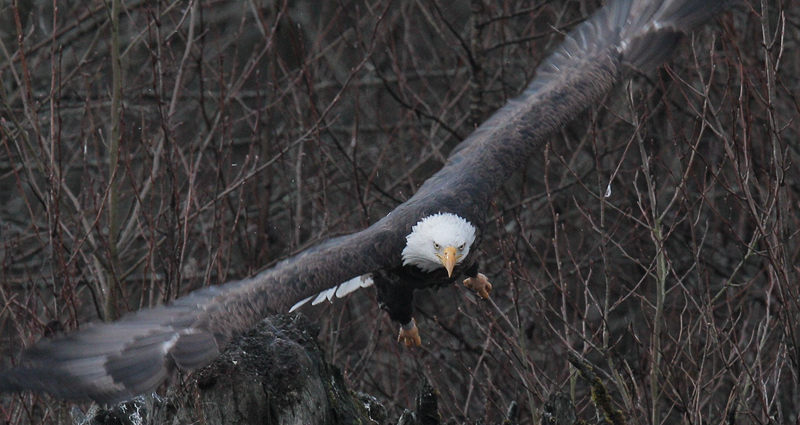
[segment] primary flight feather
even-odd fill
[[[414,289],[447,284],[459,279],[483,297],[488,297],[491,286],[475,258],[487,209],[496,190],[535,153],[540,152],[547,136],[601,98],[619,80],[625,67],[648,70],[666,60],[681,35],[711,17],[727,3],[719,0],[613,0],[572,31],[550,57],[541,64],[534,79],[520,96],[510,101],[453,150],[444,167],[426,181],[414,196],[364,231],[328,240],[250,278],[195,291],[166,305],[129,314],[115,323],[89,324],[76,333],[41,341],[25,351],[17,367],[0,372],[0,392],[30,390],[48,392],[58,397],[111,403],[125,400],[159,386],[176,366],[187,371],[203,366],[213,360],[232,337],[251,327],[265,316],[340,296],[375,283],[381,305],[400,326],[399,340],[408,345],[419,345],[420,338],[412,310]]]

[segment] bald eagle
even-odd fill
[[[415,321],[412,316],[413,289],[441,286],[452,282],[461,274],[468,276],[462,281],[465,286],[476,291],[478,295],[485,299],[489,297],[492,286],[485,275],[477,272],[477,263],[473,261],[470,253],[477,236],[477,228],[467,220],[453,213],[437,213],[423,218],[413,226],[410,233],[406,236],[406,244],[401,253],[402,266],[360,276],[299,301],[289,309],[290,313],[310,301],[314,306],[325,300],[331,301],[335,297],[340,298],[358,289],[376,284],[378,292],[378,300],[382,308],[386,310],[392,319],[401,324],[398,341],[410,347],[421,345],[421,338]]]
[[[520,96],[510,101],[454,149],[443,168],[428,179],[412,197],[370,227],[359,232],[327,240],[253,277],[197,290],[166,305],[129,314],[116,322],[89,324],[77,332],[42,341],[27,349],[17,367],[0,372],[0,392],[30,390],[47,392],[61,398],[93,400],[106,403],[118,402],[155,389],[175,367],[191,370],[208,364],[233,337],[271,313],[285,312],[306,302],[328,299],[374,282],[380,303],[401,326],[399,340],[406,345],[418,345],[421,339],[412,314],[412,297],[415,289],[447,284],[461,278],[482,297],[487,297],[492,287],[485,275],[478,273],[476,253],[489,204],[494,194],[515,170],[523,166],[531,155],[541,151],[546,137],[598,100],[622,77],[624,68],[651,69],[667,59],[681,35],[707,19],[726,5],[724,0],[613,0],[570,33],[559,47],[539,67],[535,78]]]

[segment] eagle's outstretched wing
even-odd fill
[[[508,102],[454,149],[443,168],[422,185],[414,198],[440,197],[442,193],[460,193],[460,201],[483,209],[485,194],[494,194],[517,169],[526,164],[531,155],[542,152],[547,137],[588,107],[597,103],[621,77],[627,68],[646,71],[658,66],[670,56],[681,36],[733,2],[728,0],[617,0],[612,1],[570,32],[562,43],[537,69],[536,76],[523,93]]]
[[[215,358],[231,337],[250,328],[263,317],[275,312],[286,312],[291,304],[302,297],[369,271],[387,267],[393,253],[402,250],[404,238],[396,229],[404,227],[401,219],[386,219],[361,232],[329,240],[288,259],[253,277],[195,291],[167,305],[131,313],[112,323],[92,323],[73,333],[39,342],[24,352],[19,366],[0,372],[0,392],[32,390],[50,393],[60,398],[77,399],[89,398],[102,403],[115,403],[152,390],[166,378],[175,366],[185,370],[195,369],[205,365]]]
[[[89,325],[72,334],[40,342],[25,352],[18,367],[0,372],[0,392],[30,390],[47,392],[59,397],[112,403],[155,389],[174,367],[191,370],[209,363],[232,336],[248,328],[271,312],[286,311],[293,303],[359,275],[399,264],[405,235],[419,218],[441,211],[455,211],[474,223],[480,223],[490,199],[507,178],[540,148],[548,135],[597,100],[615,84],[626,66],[647,69],[666,59],[681,34],[704,20],[724,6],[725,0],[614,0],[576,28],[538,70],[537,76],[522,95],[506,104],[454,150],[444,167],[427,181],[413,197],[366,230],[324,242],[253,277],[196,291],[168,305],[133,313],[114,323]]]

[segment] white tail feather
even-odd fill
[[[316,295],[313,295],[302,300],[293,305],[289,311],[290,313],[311,301],[311,305],[316,305],[326,300],[332,302],[333,298],[342,298],[351,293],[359,289],[368,287],[373,285],[373,279],[371,274],[366,274],[361,276],[356,277],[331,288],[325,290]]]

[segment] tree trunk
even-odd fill
[[[229,345],[228,349],[210,365],[194,374],[192,382],[184,388],[165,398],[154,396],[141,397],[129,402],[76,419],[76,423],[97,425],[158,424],[313,424],[328,425],[351,424],[386,424],[386,409],[372,397],[354,394],[346,387],[340,371],[335,367],[325,362],[323,354],[315,339],[317,331],[300,315],[279,315],[265,319],[258,326]]]

